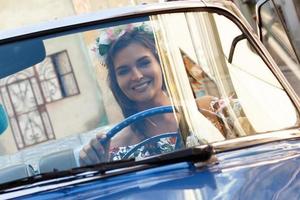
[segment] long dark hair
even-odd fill
[[[144,31],[140,30],[133,30],[125,33],[110,45],[106,59],[106,63],[108,70],[108,79],[109,85],[112,91],[114,96],[120,107],[125,118],[126,118],[138,112],[134,101],[131,100],[123,93],[118,84],[115,71],[114,60],[115,56],[123,49],[133,43],[137,43],[150,50],[159,63],[159,58],[156,50],[155,43],[153,35]],[[131,126],[134,131],[141,132],[145,130],[143,123],[136,123]],[[163,82],[163,84],[163,90],[165,87]]]

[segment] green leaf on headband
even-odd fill
[[[109,46],[111,45],[108,44],[100,44],[99,47],[99,54],[102,56],[106,54],[107,54],[108,50],[109,50]]]

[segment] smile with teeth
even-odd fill
[[[141,92],[145,90],[149,85],[151,81],[149,80],[150,81],[145,81],[141,83],[137,84],[132,87],[132,90],[139,92]]]

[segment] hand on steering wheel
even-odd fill
[[[106,143],[120,131],[124,128],[131,124],[135,122],[143,119],[149,117],[160,114],[168,113],[172,113],[174,111],[172,106],[159,106],[161,107],[156,107],[146,110],[142,111],[131,116],[125,119],[114,127],[106,134],[106,138],[100,141],[101,145]],[[180,135],[176,132],[174,133],[167,133],[152,137],[145,140],[136,145],[121,158],[122,159],[126,159],[130,157],[134,152],[147,144],[153,143],[154,141],[158,141],[163,138],[173,137],[176,138],[176,142],[175,149],[179,149],[182,145]]]
[[[103,137],[99,138],[95,138],[91,140],[89,144],[84,147],[80,152],[80,161],[81,165],[87,165],[101,162],[106,161],[103,159],[107,156],[103,156],[108,153],[106,152],[108,148],[111,138],[115,136],[116,134],[129,125],[135,122],[151,116],[167,113],[173,113],[173,106],[160,106],[162,107],[157,107],[142,111],[131,116],[125,119],[121,122],[108,131]],[[181,148],[182,144],[180,135],[177,133],[167,133],[149,138],[141,142],[123,156],[121,159],[125,159],[130,157],[134,152],[147,144],[152,143],[155,141],[159,141],[162,138],[172,137],[176,139],[175,149]]]

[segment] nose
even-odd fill
[[[132,75],[131,79],[135,81],[135,80],[139,80],[143,77],[143,73],[137,68],[135,66],[132,70]]]

